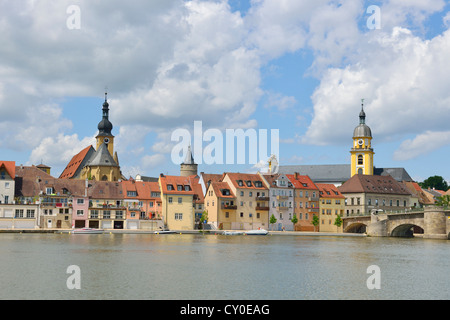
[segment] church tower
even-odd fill
[[[350,152],[351,154],[351,177],[357,174],[373,175],[374,169],[374,165],[373,158],[374,152],[371,146],[372,135],[371,130],[365,123],[366,113],[365,115],[363,101],[362,99],[362,104],[361,111],[359,115],[360,120],[358,126],[354,129],[353,140],[353,146]]]
[[[114,156],[114,137],[111,132],[113,127],[112,123],[109,120],[109,105],[107,101],[107,94],[105,91],[105,100],[103,104],[102,113],[102,120],[99,122],[98,127],[99,132],[96,137],[97,141],[96,149],[98,150],[103,143],[107,145],[107,148],[111,156]]]

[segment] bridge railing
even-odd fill
[[[386,214],[390,215],[401,214],[412,214],[425,211],[424,210],[424,208],[416,207],[413,208],[400,210],[383,210],[382,212],[380,208],[379,214]],[[372,210],[368,212],[367,212],[354,213],[344,214],[343,218],[350,217],[370,216]],[[450,210],[450,206],[449,208],[444,208],[444,210]]]

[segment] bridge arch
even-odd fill
[[[350,224],[342,231],[345,233],[366,233],[367,227],[367,225],[363,223],[359,222],[355,222]]]
[[[391,231],[390,236],[395,237],[414,237],[414,233],[418,234],[422,234],[424,233],[424,229],[422,227],[412,223],[406,223],[395,226]]]

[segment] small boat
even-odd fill
[[[243,235],[244,233],[245,232],[237,231],[225,231],[224,230],[223,235]]]
[[[172,234],[176,233],[176,231],[168,230],[161,230],[159,231],[155,231],[154,234]]]
[[[268,231],[264,229],[258,229],[254,230],[250,230],[245,232],[246,235],[267,235],[268,233]]]
[[[104,233],[104,231],[103,229],[89,228],[81,228],[79,229],[73,229],[72,232],[74,234],[100,234]]]

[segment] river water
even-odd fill
[[[62,234],[0,234],[0,299],[70,299],[107,300],[111,299],[216,300],[275,300],[336,299],[450,299],[450,242],[445,240],[359,237],[270,235],[266,236],[244,236],[169,234],[164,235],[142,234],[98,234],[84,235]],[[80,288],[70,289],[66,280],[76,276]],[[367,282],[376,275],[379,288],[369,289]],[[379,266],[378,273],[367,272],[372,265]],[[69,266],[77,266],[79,271],[67,273]]]

